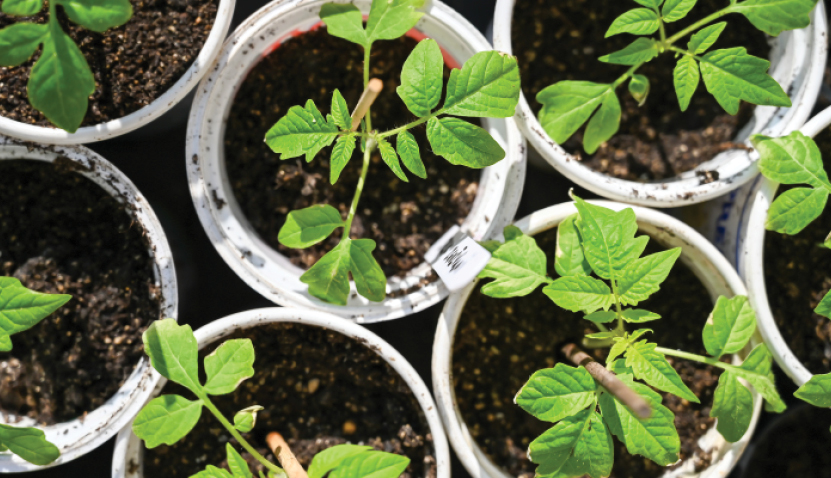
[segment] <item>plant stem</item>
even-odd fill
[[[704,356],[667,348],[660,347],[656,347],[655,351],[667,355],[711,365],[724,369],[734,368],[732,365],[722,362],[716,358]]]
[[[384,138],[396,135],[402,131],[406,131],[426,122],[433,118],[438,116],[444,113],[444,108],[443,108],[430,114],[429,115],[397,128],[378,134],[378,138]]]
[[[716,12],[693,24],[670,37],[664,42],[666,46],[670,46],[680,39],[706,25],[728,14],[733,12],[731,4],[731,6]]]
[[[370,138],[367,142],[364,153],[362,169],[361,173],[347,218],[344,229],[342,240],[348,239],[351,229],[352,224],[360,199],[365,183],[370,163],[370,155],[374,145],[374,141]]]

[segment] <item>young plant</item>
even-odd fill
[[[27,22],[14,23],[0,30],[0,66],[11,67],[20,65],[30,59],[42,44],[41,55],[32,67],[27,86],[27,93],[31,106],[41,112],[57,127],[73,133],[78,129],[87,111],[89,96],[95,92],[95,80],[84,55],[68,34],[61,28],[56,7],[61,6],[67,17],[72,21],[91,31],[100,32],[122,25],[131,18],[133,11],[129,0],[48,0],[49,16],[46,24]],[[41,11],[44,0],[2,0],[2,12],[8,15],[24,17],[34,15]]]
[[[200,382],[198,370],[198,344],[190,326],[177,324],[174,319],[164,319],[153,323],[143,335],[144,346],[154,369],[167,379],[185,387],[195,395],[196,401],[177,395],[162,395],[149,402],[138,415],[132,427],[135,434],[144,441],[147,448],[154,448],[162,444],[171,445],[184,438],[196,425],[204,408],[214,415],[243,448],[266,469],[269,478],[305,478],[306,474],[288,450],[273,449],[275,455],[283,456],[287,451],[291,459],[281,459],[284,469],[270,462],[257,451],[241,434],[249,432],[255,427],[257,412],[263,408],[257,405],[236,412],[232,424],[212,402],[210,396],[230,394],[245,380],[253,377],[254,349],[251,339],[235,339],[226,341],[204,359],[205,383]],[[333,447],[316,455],[307,470],[310,478],[358,478],[369,476],[376,478],[398,478],[411,462],[407,457],[376,451],[370,447],[345,444]],[[229,442],[226,447],[228,471],[209,465],[193,478],[254,478],[247,464]]]
[[[610,85],[584,81],[561,81],[540,91],[536,98],[543,106],[539,116],[540,123],[552,139],[561,145],[589,120],[583,138],[585,152],[592,154],[619,130],[621,108],[616,90],[627,82],[630,93],[641,105],[646,101],[649,91],[649,78],[636,73],[641,66],[662,54],[670,52],[678,59],[674,72],[674,84],[681,111],[686,111],[702,77],[706,88],[730,115],[737,114],[741,100],[760,105],[791,107],[791,101],[779,84],[767,74],[770,62],[748,54],[744,47],[739,47],[709,51],[727,25],[727,22],[711,23],[731,13],[743,14],[757,29],[776,37],[783,31],[807,27],[810,22],[810,13],[818,0],[731,0],[729,6],[715,12],[672,35],[666,32],[667,25],[685,18],[698,0],[634,0],[643,7],[628,11],[615,20],[606,33],[606,37],[626,33],[641,36],[624,49],[598,58],[605,63],[628,66],[628,70]],[[679,42],[691,34],[686,49],[678,46]],[[657,33],[658,37],[645,37]]]
[[[395,129],[379,132],[373,129],[370,110],[363,101],[351,116],[347,104],[339,90],[334,90],[330,113],[325,117],[310,99],[305,106],[295,106],[267,132],[266,142],[283,160],[303,156],[309,163],[317,153],[334,142],[331,158],[330,182],[334,184],[351,158],[359,140],[364,162],[353,199],[345,221],[337,209],[329,205],[317,205],[291,212],[278,235],[279,242],[288,247],[302,249],[321,242],[339,228],[344,228],[340,243],[300,277],[308,285],[310,294],[324,301],[340,305],[346,304],[350,289],[349,273],[354,280],[358,294],[372,301],[382,301],[386,294],[386,277],[372,254],[377,244],[371,239],[350,239],[350,231],[366,181],[372,152],[378,148],[382,159],[401,181],[409,181],[401,165],[420,178],[425,179],[427,175],[415,137],[408,131],[426,123],[428,139],[434,153],[445,158],[452,164],[478,169],[493,165],[505,157],[505,151],[485,130],[457,117],[509,117],[514,114],[519,95],[519,74],[516,58],[494,51],[481,52],[474,55],[462,67],[451,72],[443,105],[437,108],[442,98],[444,61],[440,47],[434,40],[424,40],[417,45],[404,64],[397,93],[408,108],[418,119]],[[369,75],[371,50],[374,41],[396,39],[412,29],[423,14],[415,10],[423,5],[423,0],[374,0],[364,28],[362,13],[352,4],[326,4],[319,13],[330,34],[361,45],[364,50],[364,87],[371,87]]]
[[[45,294],[32,291],[23,286],[18,279],[7,277],[0,277],[0,352],[8,352],[12,350],[11,336],[29,329],[41,321],[67,302],[72,296],[56,294]],[[23,428],[0,424],[0,452],[10,451],[33,464],[43,466],[54,462],[60,455],[59,448],[46,440],[44,432],[36,428]]]
[[[786,407],[776,391],[771,371],[772,357],[764,344],[757,345],[739,367],[720,360],[723,356],[736,353],[745,348],[756,328],[756,317],[745,296],[720,297],[703,328],[702,338],[709,357],[661,347],[646,338],[651,330],[641,325],[662,318],[656,313],[635,307],[657,291],[681,253],[680,247],[641,257],[649,240],[647,236],[635,237],[638,227],[632,208],[617,212],[574,198],[578,213],[564,220],[558,227],[554,267],[560,278],[547,277],[546,256],[533,239],[511,225],[504,230],[505,243],[485,243],[494,255],[479,277],[496,279],[482,287],[483,294],[497,298],[526,296],[544,284],[543,293],[562,308],[583,314],[599,330],[586,336],[582,345],[589,348],[609,348],[605,369],[599,364],[567,355],[580,366],[573,367],[560,363],[553,368],[536,371],[515,398],[517,404],[536,418],[556,424],[530,444],[529,458],[538,465],[538,476],[576,477],[586,475],[596,478],[609,475],[613,462],[612,434],[618,438],[630,453],[643,456],[663,466],[677,462],[680,444],[673,413],[661,404],[661,396],[652,389],[667,392],[692,402],[700,402],[666,359],[666,355],[710,365],[723,369],[710,415],[718,418],[717,429],[729,442],[740,440],[752,422],[753,397],[741,379],[758,391],[778,413]],[[621,389],[647,402],[646,413],[633,407]],[[627,387],[609,387],[619,380]]]

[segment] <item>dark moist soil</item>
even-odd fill
[[[529,443],[553,425],[538,420],[514,404],[514,397],[536,370],[553,367],[560,361],[572,365],[559,352],[563,345],[571,342],[579,344],[585,333],[596,331],[582,316],[559,308],[539,291],[519,299],[495,299],[482,295],[478,286],[468,300],[456,334],[453,356],[453,377],[457,403],[473,437],[486,453],[513,477],[533,478],[536,466],[526,456]],[[676,348],[695,353],[705,353],[700,333],[712,307],[709,294],[692,272],[679,261],[658,293],[638,306],[662,315],[663,319],[643,325],[655,331],[646,338],[668,348]],[[715,422],[709,414],[720,370],[693,362],[667,357],[690,389],[700,398],[701,404],[695,404],[663,392],[663,402],[675,415],[675,424],[681,438],[681,459],[685,460],[697,453],[696,469],[701,470],[710,465],[710,456],[698,447],[697,442]],[[666,469],[641,456],[630,455],[615,437],[615,463],[611,476],[615,478],[644,478],[661,476]],[[553,254],[556,242],[556,228],[535,236],[541,248],[549,253],[548,272],[551,277],[558,277],[554,268]],[[651,240],[645,255],[664,249]],[[593,351],[597,360],[605,362],[606,349]]]
[[[752,116],[753,106],[743,102],[738,115],[730,117],[700,83],[689,108],[684,114],[680,110],[672,76],[676,61],[672,54],[665,53],[640,68],[638,73],[649,77],[652,89],[644,106],[639,107],[624,85],[618,89],[622,110],[620,131],[593,155],[587,155],[582,148],[583,128],[564,144],[565,149],[576,155],[594,170],[620,178],[639,181],[663,180],[693,169],[725,150],[744,146],[733,144],[732,139]],[[606,83],[614,82],[629,67],[602,63],[597,58],[624,48],[637,37],[623,33],[605,40],[604,34],[615,18],[636,6],[631,1],[609,0],[522,0],[517,2],[514,14],[512,42],[514,52],[519,61],[523,91],[535,114],[543,107],[534,98],[543,89],[561,80],[582,80]],[[728,26],[712,49],[745,46],[751,55],[767,58],[770,49],[764,34],[753,27],[742,15],[729,15]],[[672,34],[726,5],[723,0],[701,0],[684,20],[669,25],[667,35]],[[702,174],[702,182],[711,182],[717,178]],[[677,44],[686,48],[687,38]]]
[[[831,211],[827,210],[799,234],[791,236],[769,231],[765,233],[764,266],[768,299],[775,321],[788,345],[802,363],[814,374],[823,374],[831,372],[831,320],[812,312],[831,288],[831,250],[821,246],[831,230]],[[817,136],[816,141],[823,155],[825,169],[831,168],[831,131],[826,130]],[[781,186],[780,193],[797,186]]]
[[[89,108],[81,126],[95,125],[123,117],[148,105],[165,92],[182,76],[198,55],[213,25],[216,16],[218,0],[130,0],[135,14],[126,24],[102,33],[95,33],[69,21],[63,12],[62,7],[58,7],[58,14],[64,29],[80,47],[95,77],[96,89],[90,99]],[[16,67],[0,67],[0,115],[19,122],[51,127],[50,122],[29,104],[26,88],[31,68],[40,55],[40,50],[28,62]],[[38,15],[28,18],[13,17],[0,13],[0,28],[21,21],[44,23],[48,20],[48,5],[44,1],[44,7]]]
[[[0,410],[33,418],[45,426],[76,418],[100,406],[114,394],[132,372],[143,354],[141,335],[149,322],[158,318],[160,313],[159,293],[153,282],[153,264],[141,228],[117,201],[95,183],[72,171],[70,160],[56,162],[57,166],[37,161],[0,161],[0,275],[17,277],[25,286],[41,292],[70,294],[74,297],[64,306],[34,327],[12,337],[13,351],[0,354]]]
[[[241,87],[232,106],[225,135],[226,167],[238,203],[258,234],[271,246],[287,256],[296,266],[308,268],[340,241],[341,229],[321,244],[302,250],[285,248],[278,241],[278,233],[289,212],[316,204],[328,204],[337,207],[346,218],[360,173],[362,158],[358,147],[334,187],[329,182],[329,164],[331,148],[326,148],[309,163],[300,158],[283,161],[264,144],[265,133],[291,108],[312,99],[324,115],[329,111],[333,90],[340,89],[350,107],[354,106],[363,90],[363,49],[352,43],[329,35],[324,27],[286,41],[252,70]],[[425,128],[421,126],[411,130],[418,142],[429,177],[425,181],[408,172],[409,183],[401,182],[377,154],[373,154],[366,183],[352,230],[352,238],[369,238],[376,241],[377,247],[373,254],[388,277],[396,274],[402,276],[422,262],[424,253],[451,226],[461,224],[470,211],[478,189],[480,171],[453,165],[433,154],[427,141]],[[379,42],[372,47],[371,76],[384,79],[384,89],[372,107],[373,127],[381,131],[397,127],[415,119],[395,92],[403,64],[417,42],[409,37],[396,40]],[[449,77],[449,68],[445,68],[445,78]]]
[[[239,331],[225,339],[251,338],[255,349],[255,375],[230,395],[211,397],[215,405],[229,418],[237,411],[253,405],[262,405],[254,431],[242,435],[269,460],[278,463],[265,445],[265,436],[272,431],[281,432],[304,467],[308,466],[315,453],[335,445],[347,442],[372,446],[376,449],[408,456],[412,461],[402,478],[436,478],[436,468],[431,433],[416,399],[401,377],[381,357],[364,345],[339,333],[312,326],[289,324],[272,324],[252,330]],[[193,431],[184,439],[172,446],[161,446],[144,452],[144,476],[174,478],[191,476],[210,464],[225,467],[225,444],[230,441],[256,471],[262,468],[206,410]],[[162,393],[177,393],[190,398],[191,393],[176,384],[168,383]],[[213,346],[200,352],[201,358],[213,351]]]

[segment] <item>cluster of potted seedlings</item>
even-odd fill
[[[0,472],[18,472],[72,461],[118,434],[112,476],[336,478],[450,477],[449,439],[470,475],[478,477],[727,476],[752,437],[762,409],[781,414],[787,407],[776,385],[774,362],[797,384],[796,398],[818,407],[831,408],[831,275],[831,223],[823,214],[831,189],[822,155],[831,154],[831,108],[808,120],[823,81],[827,51],[825,8],[819,0],[636,0],[587,6],[583,0],[497,0],[492,45],[462,17],[438,0],[274,0],[245,21],[226,41],[234,0],[2,0],[0,10],[0,268]],[[119,136],[155,120],[197,86],[188,126],[186,161],[192,198],[205,231],[227,264],[254,289],[283,307],[246,311],[197,329],[177,324],[177,282],[166,236],[148,203],[126,176],[81,143]],[[361,324],[407,316],[446,299],[433,346],[433,394],[403,356]],[[526,139],[533,147],[531,161],[554,167],[571,181],[611,201],[574,199],[514,221],[526,174]],[[688,225],[653,208],[699,203],[708,216],[711,242]]]

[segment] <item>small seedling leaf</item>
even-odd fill
[[[657,14],[654,10],[647,8],[637,8],[627,12],[615,19],[605,35],[606,38],[622,33],[628,33],[638,35],[648,35],[654,33],[659,29],[661,22]]]
[[[702,335],[704,346],[708,353],[714,357],[719,358],[723,355],[736,353],[742,350],[748,342],[756,329],[756,319],[755,314],[746,296],[737,296],[730,299],[720,296],[703,329]]]
[[[785,234],[793,235],[799,233],[812,222],[820,216],[828,201],[829,192],[824,189],[799,187],[785,191],[776,198],[769,209],[766,224],[766,229]]]
[[[813,375],[811,379],[799,388],[794,395],[798,398],[810,404],[818,407],[827,408],[831,407],[831,374],[824,374],[822,375]]]
[[[780,413],[786,409],[786,405],[779,395],[774,383],[774,379],[771,370],[772,358],[767,348],[764,344],[758,344],[751,352],[740,367],[730,367],[729,370],[745,380],[768,402],[770,411]]]
[[[540,285],[550,280],[546,275],[546,255],[538,246],[532,237],[525,235],[515,226],[507,226],[504,231],[506,242],[492,252],[492,257],[478,278],[492,278],[496,280],[483,286],[481,292],[488,296],[496,298],[505,298],[523,296],[530,294]]]
[[[417,176],[423,179],[427,179],[427,172],[420,156],[420,149],[413,135],[407,131],[402,131],[397,135],[396,144],[396,149],[403,163],[408,170]]]
[[[406,469],[409,465],[410,459],[405,456],[377,451],[373,451],[366,452],[353,455],[345,459],[329,474],[329,478],[398,478]]]
[[[0,424],[0,443],[4,447],[28,462],[40,466],[44,466],[54,462],[61,455],[58,447],[46,440],[44,432],[36,428],[19,428],[4,424]]]
[[[662,9],[662,19],[664,22],[671,23],[682,19],[686,17],[696,4],[698,0],[666,0]]]
[[[561,144],[570,138],[592,115],[612,89],[612,85],[595,83],[586,81],[561,81],[544,89],[537,94],[537,101],[544,106],[539,115],[539,119],[546,132],[556,143]]]
[[[624,268],[631,262],[639,257],[644,250],[648,241],[648,236],[634,237],[637,230],[637,221],[633,210],[629,208],[616,212],[606,208],[588,203],[573,195],[580,217],[577,224],[582,241],[585,257],[595,273],[600,277],[608,280],[619,277]]]
[[[595,401],[596,385],[594,380],[584,367],[572,367],[559,363],[553,368],[549,368],[536,371],[516,396],[515,403],[532,415],[540,420],[554,423],[566,417],[574,415],[588,407]]]
[[[600,145],[612,137],[619,129],[621,114],[621,107],[617,96],[614,91],[610,91],[605,95],[597,112],[590,120],[586,128],[583,140],[585,151],[590,154],[596,152]]]
[[[286,115],[281,118],[266,134],[266,143],[274,152],[280,154],[280,159],[283,160],[306,155],[306,161],[310,162],[319,151],[333,142],[338,135],[338,128],[335,123],[326,121],[312,100],[308,100],[305,107],[297,106],[291,107]]]
[[[43,39],[48,33],[48,26],[44,24],[37,24],[25,22],[11,24],[0,31],[0,66],[9,67],[17,66],[28,60],[37,50]]]
[[[673,73],[673,80],[681,111],[686,111],[699,84],[700,80],[700,75],[698,62],[692,56],[682,56],[678,61]]]
[[[366,26],[366,34],[370,43],[379,40],[391,40],[399,38],[415,27],[417,23],[424,14],[415,10],[423,6],[425,0],[373,0]]]
[[[748,429],[753,417],[753,398],[751,392],[739,382],[735,374],[725,370],[720,376],[718,386],[715,391],[710,417],[717,418],[717,429],[727,441],[734,443],[741,439]]]
[[[614,321],[618,315],[613,311],[597,311],[588,314],[583,317],[586,320],[596,323],[608,323]],[[613,333],[610,337],[616,336],[618,335]]]
[[[231,473],[234,478],[253,478],[253,476],[246,461],[242,457],[233,447],[230,443],[226,443],[226,450],[228,466]]]
[[[291,211],[288,215],[285,223],[279,232],[278,237],[279,242],[287,247],[303,249],[323,241],[336,229],[345,225],[338,210],[329,205],[314,205],[303,209]]]
[[[659,290],[661,284],[667,277],[681,253],[681,247],[652,254],[638,259],[628,264],[622,271],[619,276],[617,291],[620,297],[621,303],[625,305],[635,305]]]
[[[708,91],[713,95],[721,106],[731,115],[737,114],[741,100],[760,105],[767,105],[785,107],[791,107],[791,102],[787,94],[782,88],[767,72],[770,65],[769,61],[749,55],[744,47],[715,50],[705,54],[700,61],[701,74]]]
[[[591,274],[591,267],[586,260],[583,251],[578,231],[575,222],[579,215],[575,214],[568,217],[559,224],[557,231],[557,235],[555,257],[555,269],[559,275],[564,276],[580,275],[587,276]]]
[[[145,351],[149,355],[152,367],[163,376],[174,382],[184,386],[194,392],[201,391],[198,375],[198,345],[190,325],[178,325],[176,321],[170,318],[153,322],[143,335],[143,340]]]
[[[225,342],[203,360],[207,379],[203,390],[212,395],[223,395],[233,392],[241,382],[253,376],[254,372],[253,364],[255,359],[253,345],[251,339],[233,339]]]
[[[358,293],[371,301],[380,302],[384,300],[386,293],[386,278],[380,266],[371,253],[375,249],[376,245],[375,241],[368,239],[359,239],[351,241],[350,249],[350,271],[354,279]]]
[[[87,29],[101,33],[109,29],[123,25],[133,16],[133,10],[129,0],[60,0],[59,2],[69,19]]]
[[[373,301],[378,302],[384,299],[386,292],[386,279],[380,266],[371,254],[376,245],[372,239],[364,239],[352,240],[347,238],[343,240],[301,276],[300,281],[309,285],[309,293],[315,297],[330,303],[341,305],[346,305],[350,290],[349,273],[352,273],[358,293]]]
[[[506,153],[500,145],[482,128],[457,118],[446,118],[432,118],[428,121],[427,136],[434,153],[443,157],[452,164],[465,166],[474,169],[480,169],[495,164],[505,158]]]
[[[436,41],[431,39],[427,39],[420,42],[411,53],[405,62],[401,74],[401,84],[396,91],[410,111],[416,116],[421,117],[427,116],[439,104],[442,94],[444,61],[441,50]]]
[[[362,13],[354,4],[350,3],[340,4],[330,3],[322,6],[320,12],[320,17],[326,26],[330,35],[345,39],[363,46],[367,47],[371,44],[364,29]]]
[[[688,43],[688,50],[697,55],[703,54],[712,46],[713,46],[727,25],[727,22],[720,22],[704,28],[693,35]]]
[[[650,91],[650,84],[649,80],[646,76],[638,74],[634,74],[628,84],[629,92],[638,103],[641,107],[646,101]]]
[[[350,160],[354,152],[356,145],[356,136],[339,136],[332,151],[330,165],[330,183],[334,185],[337,181],[341,173]]]
[[[660,390],[671,393],[694,403],[700,403],[695,394],[686,386],[681,378],[662,353],[655,351],[656,344],[648,342],[644,340],[633,344],[626,350],[626,366],[632,369],[635,377]]]
[[[308,478],[324,478],[326,474],[330,472],[337,467],[344,461],[353,456],[370,451],[373,447],[348,444],[340,444],[322,451],[314,456],[308,470]]]
[[[614,302],[614,298],[608,286],[604,282],[589,276],[569,276],[557,279],[552,283],[543,288],[543,292],[556,304],[561,307],[574,312],[582,311],[589,314],[599,309],[608,309]]]
[[[236,413],[234,417],[234,428],[243,433],[248,433],[255,427],[256,423],[257,413],[264,408],[261,406],[256,405],[254,406],[248,407]]]
[[[335,123],[341,130],[347,130],[351,128],[352,119],[349,110],[348,106],[344,98],[338,89],[335,89],[333,94],[331,112]]]
[[[600,57],[599,60],[606,63],[631,66],[647,62],[659,55],[658,43],[655,40],[642,37],[637,39],[631,44],[619,51]]]
[[[520,86],[519,68],[515,57],[496,51],[478,52],[465,62],[461,70],[457,69],[452,70],[447,86],[447,95],[443,108],[447,114],[460,116],[475,117],[508,118],[514,115],[519,100]]]
[[[643,323],[661,319],[660,315],[656,313],[641,309],[626,309],[622,311],[622,316],[625,321],[631,323]]]
[[[379,151],[383,160],[398,178],[405,182],[410,182],[402,169],[399,159],[394,147],[385,139],[379,139],[378,142]]]
[[[154,448],[162,444],[172,445],[188,434],[195,426],[201,415],[203,404],[201,400],[191,401],[179,395],[162,395],[154,399],[143,408],[134,421],[132,428],[137,437],[145,441],[145,446],[150,449]]]
[[[831,184],[823,167],[822,155],[814,140],[798,130],[786,136],[773,139],[758,135],[752,138],[753,144],[760,154],[759,167],[764,176],[774,181],[786,184],[807,184],[817,188],[826,187],[831,190]]]
[[[23,286],[19,280],[11,277],[0,277],[0,335],[6,343],[0,343],[0,350],[9,351],[12,347],[9,336],[29,329],[48,316],[71,299],[71,295],[53,294],[46,294],[32,291]]]

